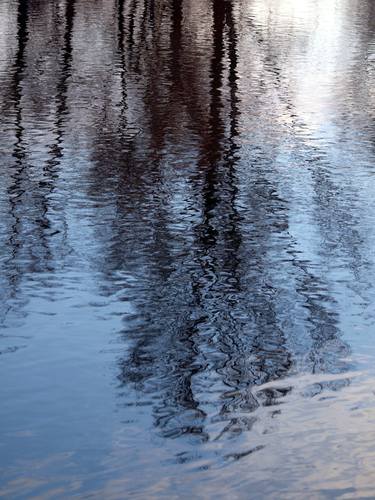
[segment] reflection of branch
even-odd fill
[[[30,167],[26,162],[26,152],[24,142],[24,128],[22,124],[24,111],[23,101],[27,98],[23,80],[26,67],[26,52],[29,35],[28,31],[29,11],[29,4],[27,0],[20,0],[18,7],[18,28],[17,32],[18,48],[15,60],[14,91],[15,121],[14,125],[16,138],[13,154],[15,164],[11,171],[11,177],[12,181],[8,189],[10,210],[10,215],[14,222],[10,228],[10,233],[8,244],[11,250],[8,264],[11,277],[13,293],[15,294],[16,284],[20,281],[23,269],[18,265],[19,255],[22,248],[26,248],[30,253],[29,261],[30,271],[35,270],[38,263],[46,268],[47,262],[51,260],[52,256],[49,238],[60,232],[59,230],[51,231],[49,213],[50,206],[50,196],[54,189],[57,176],[57,169],[62,153],[62,128],[66,113],[67,83],[70,73],[72,47],[71,42],[75,0],[66,0],[66,27],[64,37],[61,78],[57,85],[56,98],[56,114],[51,130],[55,137],[49,148],[48,159],[43,166],[41,178],[37,184],[27,175]],[[32,190],[33,216],[31,220],[27,215],[28,207],[24,196],[26,190]],[[22,227],[28,228],[29,223],[34,226],[32,238]]]
[[[63,55],[62,59],[61,78],[57,85],[56,100],[56,112],[53,130],[57,139],[51,144],[50,153],[51,158],[47,161],[44,169],[44,173],[48,180],[44,181],[44,185],[49,188],[44,193],[44,207],[43,219],[45,222],[45,227],[49,227],[49,222],[47,218],[48,206],[48,198],[54,189],[57,176],[57,168],[63,155],[62,151],[63,133],[63,125],[68,111],[67,106],[68,82],[71,75],[72,53],[72,39],[75,9],[75,0],[66,0],[65,19],[65,25],[64,42],[62,51]]]
[[[22,125],[22,107],[21,103],[22,93],[22,81],[25,68],[25,54],[28,38],[28,18],[29,14],[28,5],[28,0],[19,0],[18,7],[17,24],[18,28],[17,31],[18,49],[16,54],[14,66],[15,70],[13,81],[13,85],[15,116],[15,141],[13,153],[15,164],[11,171],[11,176],[12,182],[8,188],[10,210],[9,212],[14,222],[11,226],[10,231],[10,235],[7,243],[11,250],[11,255],[9,259],[8,264],[15,262],[24,242],[22,242],[20,237],[21,225],[21,217],[18,213],[19,206],[22,205],[22,197],[24,193],[22,186],[23,179],[26,172],[25,157],[26,156],[23,144],[24,129]],[[19,273],[13,268],[10,278],[11,287],[11,291],[10,295],[13,296],[20,279]]]
[[[128,98],[127,93],[126,70],[126,63],[125,54],[126,50],[125,43],[124,12],[125,0],[118,0],[118,41],[120,56],[121,67],[120,71],[121,83],[121,98],[120,121],[120,128],[122,139],[124,139],[125,134],[124,134],[127,124],[127,118],[126,113],[128,108],[127,99]]]

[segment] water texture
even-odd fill
[[[31,498],[229,498],[234,499],[375,498],[375,1],[364,0],[0,0],[0,497],[8,499]]]

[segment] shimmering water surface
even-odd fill
[[[0,496],[4,498],[275,498],[362,498],[375,496],[375,1],[364,0],[0,0],[0,322]]]

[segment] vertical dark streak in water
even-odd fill
[[[68,85],[68,81],[71,75],[72,53],[72,40],[75,10],[75,0],[66,0],[65,13],[65,30],[63,39],[62,54],[62,63],[60,80],[58,81],[55,101],[56,103],[56,110],[53,130],[55,135],[55,140],[52,144],[49,152],[50,158],[43,169],[44,173],[44,179],[39,183],[42,190],[41,195],[41,202],[43,210],[40,220],[41,236],[42,240],[52,235],[47,233],[44,234],[43,230],[50,229],[50,222],[48,217],[48,213],[50,209],[50,197],[55,188],[55,184],[58,177],[58,169],[63,153],[62,146],[63,142],[64,126],[68,111],[67,103]],[[46,240],[43,245],[48,255],[50,246]],[[60,229],[53,232],[52,236],[61,231]],[[47,261],[51,259],[46,256]]]
[[[237,80],[237,65],[238,61],[237,50],[237,36],[234,17],[233,19],[233,4],[230,2],[226,2],[226,22],[228,29],[228,54],[229,64],[228,79],[230,98],[230,106],[229,119],[230,127],[229,146],[224,158],[227,166],[229,205],[230,210],[229,219],[229,230],[225,229],[228,236],[228,250],[226,253],[228,262],[233,266],[231,274],[235,278],[238,291],[240,287],[240,278],[238,275],[238,268],[240,261],[238,255],[241,245],[242,236],[238,226],[240,225],[241,219],[236,208],[236,201],[239,191],[237,185],[238,180],[236,174],[236,164],[239,148],[236,143],[236,138],[238,135],[239,100],[237,96],[238,89]]]
[[[154,15],[154,0],[144,0],[144,4],[143,13],[140,23],[140,38],[143,44],[147,45],[147,30],[149,26],[153,27]],[[138,64],[137,68],[139,73],[140,52],[138,55]]]
[[[28,38],[28,33],[27,29],[28,21],[28,0],[19,0],[17,20],[18,29],[17,33],[18,47],[17,53],[15,58],[14,93],[14,105],[16,113],[15,116],[15,130],[16,142],[14,146],[14,150],[13,155],[16,161],[16,165],[15,172],[12,177],[16,180],[11,188],[10,193],[11,195],[10,202],[12,206],[11,213],[15,213],[15,209],[18,198],[23,195],[20,191],[21,178],[26,168],[24,163],[25,155],[25,151],[22,142],[24,129],[22,125],[22,107],[21,103],[22,93],[22,82],[25,66],[25,54]],[[13,216],[16,222],[14,226],[14,234],[18,233],[17,227],[19,223],[17,216]]]
[[[206,254],[210,254],[210,248],[215,246],[217,238],[217,231],[211,222],[214,216],[213,212],[217,205],[218,201],[216,193],[216,188],[218,164],[221,156],[221,143],[223,136],[223,126],[221,116],[222,105],[221,100],[221,85],[222,81],[224,42],[223,38],[224,34],[225,6],[224,0],[213,0],[213,53],[211,61],[210,77],[211,81],[210,94],[211,96],[208,133],[202,145],[202,157],[200,165],[203,169],[204,174],[203,195],[203,220],[200,237]],[[209,264],[213,271],[213,263]]]
[[[170,37],[171,53],[171,62],[170,69],[172,77],[172,81],[175,86],[178,90],[181,84],[180,77],[181,79],[181,62],[182,34],[183,4],[183,0],[172,0],[171,11],[172,9],[171,18],[171,33]]]
[[[128,31],[129,33],[127,41],[127,47],[129,55],[129,61],[131,66],[135,71],[135,65],[133,60],[134,58],[135,33],[136,13],[138,5],[138,0],[133,0],[130,7],[129,20],[129,24]]]
[[[236,309],[240,284],[238,270],[240,263],[239,253],[241,245],[241,236],[238,225],[241,221],[236,208],[236,198],[238,193],[237,180],[235,173],[237,147],[235,141],[239,111],[237,105],[237,77],[236,73],[237,59],[236,36],[231,3],[218,0],[213,0],[213,46],[210,75],[210,93],[211,97],[208,132],[204,138],[201,150],[202,155],[199,164],[204,180],[202,190],[203,205],[202,212],[202,222],[197,228],[197,248],[201,249],[198,259],[201,265],[202,275],[199,283],[193,286],[197,304],[202,310],[201,322],[214,325],[216,332],[211,339],[224,357],[220,356],[223,361],[215,361],[212,366],[222,380],[223,384],[238,390],[238,375],[241,369],[237,363],[237,357],[240,353],[240,332],[232,312]],[[229,98],[229,138],[225,138],[225,117],[227,112],[222,89],[224,85],[225,28],[228,28],[228,50],[229,66],[228,70]],[[226,430],[239,423],[239,419],[231,418]],[[211,316],[218,306],[220,311],[220,319],[216,320]],[[226,402],[219,413],[226,414]]]
[[[240,229],[241,217],[236,207],[237,198],[239,194],[238,184],[239,180],[236,173],[236,163],[239,158],[237,154],[239,149],[236,143],[236,139],[238,135],[239,101],[237,95],[238,90],[237,79],[237,35],[232,2],[224,2],[224,11],[227,40],[228,72],[229,104],[229,135],[226,147],[223,151],[222,177],[220,190],[224,205],[224,214],[220,211],[225,217],[220,227],[220,232],[223,239],[222,274],[222,279],[224,287],[222,300],[226,304],[227,326],[219,337],[219,345],[226,358],[222,365],[215,369],[224,376],[223,381],[225,385],[239,391],[241,390],[241,382],[246,376],[238,362],[241,356],[241,343],[242,339],[241,324],[236,317],[236,310],[242,289],[240,272],[242,236]],[[231,429],[233,425],[248,425],[249,420],[243,418],[241,422],[233,416],[220,435],[222,436]],[[220,411],[221,416],[226,414],[228,401],[225,401]],[[224,30],[221,38],[224,38]]]
[[[13,95],[15,114],[15,141],[13,153],[15,164],[11,168],[11,174],[12,184],[8,187],[9,203],[10,208],[9,212],[13,221],[10,228],[10,234],[7,245],[10,249],[10,256],[7,264],[8,268],[9,286],[8,297],[12,298],[16,295],[18,286],[20,279],[20,274],[16,264],[18,254],[25,242],[20,237],[22,221],[18,211],[23,202],[22,197],[24,192],[22,185],[24,178],[27,173],[26,154],[23,143],[24,128],[22,124],[23,113],[21,101],[22,97],[22,82],[26,65],[25,56],[28,38],[29,0],[19,0],[17,18],[17,34],[18,46],[14,65],[15,71],[13,81]]]
[[[193,436],[203,442],[208,440],[208,435],[205,431],[203,425],[206,414],[199,406],[199,401],[195,398],[192,382],[193,377],[201,371],[201,366],[196,362],[197,354],[196,338],[197,330],[197,321],[193,319],[193,311],[190,306],[184,316],[178,329],[172,332],[175,336],[174,343],[176,351],[173,355],[172,373],[167,377],[171,377],[163,403],[154,410],[156,416],[155,425],[162,428],[164,437],[176,437],[183,434]],[[182,51],[183,0],[172,0],[171,6],[170,57],[171,96],[175,102],[180,102],[184,95],[183,80],[183,69],[181,63]],[[181,427],[173,423],[173,418],[186,412],[186,423]],[[194,278],[190,286],[195,287]],[[167,117],[163,123],[168,124]]]
[[[13,153],[15,164],[12,168],[11,183],[8,189],[10,207],[9,212],[14,222],[11,226],[8,244],[11,251],[11,256],[7,263],[9,279],[13,284],[9,289],[7,303],[15,296],[19,282],[25,270],[32,271],[50,271],[53,258],[52,252],[54,243],[49,239],[62,231],[58,229],[52,229],[48,214],[50,210],[50,197],[55,188],[55,184],[57,177],[57,170],[62,154],[62,145],[63,125],[67,111],[67,81],[70,75],[72,51],[71,39],[72,35],[75,0],[67,0],[65,15],[66,24],[62,52],[62,59],[61,78],[57,85],[56,102],[56,115],[53,124],[53,132],[55,139],[50,145],[48,154],[50,158],[45,161],[41,169],[41,179],[34,184],[35,188],[27,195],[32,197],[33,205],[37,209],[32,217],[28,218],[25,211],[25,204],[29,202],[23,198],[26,192],[23,186],[27,184],[25,179],[31,166],[27,162],[27,155],[24,143],[24,128],[22,124],[24,112],[22,100],[27,104],[28,97],[23,88],[23,78],[27,64],[26,59],[26,51],[29,37],[28,30],[30,3],[26,0],[21,0],[18,5],[18,29],[17,34],[18,48],[15,60],[14,90],[15,126],[16,140]],[[21,248],[27,249],[30,255],[29,267],[25,269],[20,259]],[[33,225],[33,230],[29,231],[28,224]],[[34,185],[30,179],[29,185]]]
[[[125,131],[127,123],[127,118],[126,113],[128,108],[127,101],[127,93],[126,70],[126,65],[125,50],[126,52],[125,41],[124,14],[125,0],[118,0],[118,45],[120,54],[120,58],[121,96],[121,100],[120,107],[121,105],[120,116],[120,134],[123,141],[125,140]]]
[[[214,261],[210,262],[212,253],[216,242],[216,231],[212,223],[217,202],[215,191],[215,186],[218,164],[221,154],[220,140],[223,136],[220,113],[220,93],[219,88],[222,78],[222,72],[224,12],[222,6],[218,7],[218,2],[214,0],[214,29],[213,54],[210,73],[211,81],[210,91],[211,99],[209,121],[209,130],[202,136],[201,157],[199,164],[199,175],[203,175],[203,182],[202,191],[203,203],[202,222],[197,229],[197,247],[203,249],[203,253],[198,259],[203,273],[198,279],[191,275],[191,286],[193,298],[187,320],[178,333],[181,350],[178,361],[178,366],[180,373],[178,394],[181,394],[178,405],[187,410],[194,410],[194,418],[195,424],[185,427],[185,432],[199,437],[201,441],[206,441],[210,438],[204,427],[206,413],[199,407],[199,403],[194,396],[193,383],[193,377],[202,372],[203,366],[195,361],[199,350],[199,335],[209,318],[210,311],[205,312],[205,294],[209,292],[215,267]],[[176,90],[182,89],[180,57],[181,52],[182,0],[174,0],[173,4],[172,41],[172,79]],[[169,411],[173,411],[173,404]]]
[[[125,43],[124,37],[125,33],[124,24],[124,12],[125,0],[118,0],[118,45],[121,55],[124,51]]]
[[[54,150],[56,159],[62,157],[63,125],[68,111],[67,104],[68,82],[71,75],[72,55],[72,40],[75,11],[75,0],[66,0],[66,5],[65,20],[66,18],[63,51],[63,59],[61,73],[61,78],[57,90],[57,102],[55,127],[57,134],[56,144]]]
[[[254,297],[251,302],[249,312],[255,322],[257,334],[251,341],[251,336],[244,342],[246,352],[249,348],[246,343],[251,342],[251,352],[256,354],[257,360],[253,362],[251,367],[247,365],[241,366],[242,362],[240,352],[237,360],[229,350],[228,355],[234,379],[227,378],[227,384],[239,391],[242,395],[237,404],[241,407],[251,411],[258,407],[258,402],[254,399],[249,390],[253,384],[265,383],[276,378],[281,378],[285,376],[291,367],[291,355],[285,347],[285,335],[278,325],[275,307],[266,290],[262,291],[262,287],[255,282],[252,291]],[[237,134],[237,128],[236,111],[238,107],[236,72],[237,59],[235,26],[233,16],[233,4],[226,1],[226,20],[228,27],[229,80],[231,100],[231,118],[230,125],[232,141]],[[261,245],[262,237],[259,241],[252,242],[252,247],[256,264],[266,271],[267,262],[263,262],[263,250]],[[261,173],[262,167],[253,165],[258,178],[253,187],[255,200],[259,194],[258,189],[266,187],[269,182],[258,177]],[[237,253],[240,248],[242,237],[237,229],[231,233],[232,242],[237,242],[236,247]],[[235,149],[232,145],[230,153],[231,165],[234,161]],[[237,211],[232,211],[237,226],[240,221]],[[269,199],[272,189],[261,195],[265,199]],[[274,229],[276,233],[283,230],[284,223]],[[275,358],[272,365],[268,365],[270,356]],[[254,221],[258,218],[255,208],[254,213]],[[271,220],[268,230],[273,230]],[[229,409],[234,407],[229,400]],[[233,175],[233,164],[229,172]],[[227,411],[224,404],[222,414]],[[234,423],[238,426],[238,420],[234,419]],[[232,193],[233,199],[238,190]],[[231,247],[228,241],[225,248]],[[240,287],[240,278],[236,281]],[[237,319],[233,318],[234,325]],[[263,274],[258,269],[259,275]]]

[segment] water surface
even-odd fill
[[[371,0],[32,0],[1,0],[0,5],[0,373],[0,496],[6,498],[278,498],[373,498],[375,487],[375,196],[375,3]]]

